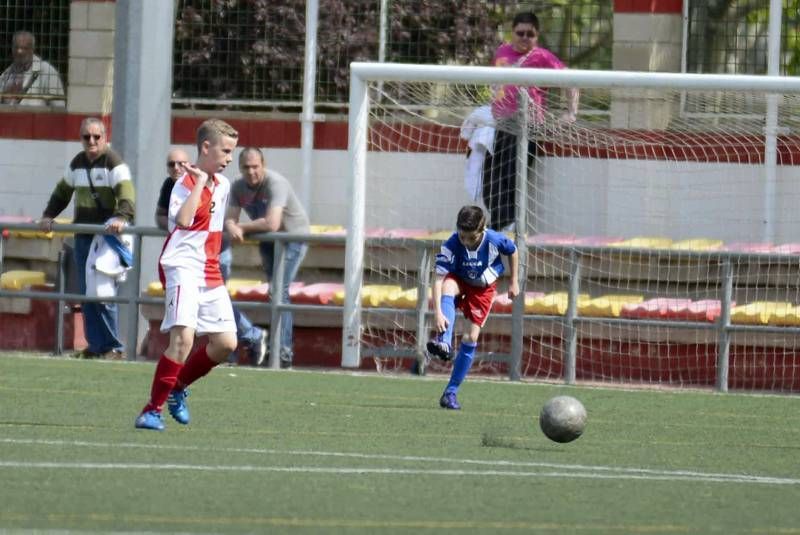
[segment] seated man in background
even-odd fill
[[[13,63],[0,76],[0,102],[7,104],[30,106],[42,106],[65,107],[63,86],[57,70],[50,64],[34,54],[35,38],[32,33],[25,31],[18,31],[12,37],[12,53]]]
[[[310,229],[308,217],[288,180],[277,172],[266,169],[263,153],[259,149],[250,147],[244,149],[239,155],[239,165],[242,176],[232,186],[225,227],[233,240],[241,242],[246,234],[281,231],[293,233],[308,233]],[[289,288],[309,247],[303,242],[286,242],[285,247],[284,277],[282,290],[282,303],[290,303]],[[293,359],[293,321],[292,312],[281,313],[281,328],[280,339],[281,345],[280,364],[283,369],[291,367]],[[274,255],[274,242],[260,242],[259,247],[267,279],[270,283],[269,295],[274,295],[275,290],[272,286]],[[242,208],[247,213],[251,222],[238,222]]]
[[[172,190],[177,180],[185,174],[184,168],[184,164],[189,163],[189,155],[182,149],[176,148],[169,151],[166,162],[168,175],[162,184],[157,204],[155,215],[155,222],[158,227],[163,230],[168,230],[168,216],[169,202]]]

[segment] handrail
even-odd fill
[[[570,260],[570,268],[565,273],[569,288],[567,313],[563,315],[522,314],[523,320],[551,323],[565,329],[565,382],[572,383],[575,379],[578,324],[597,322],[612,325],[634,325],[668,329],[717,330],[718,367],[726,367],[732,332],[757,332],[765,334],[783,334],[800,335],[800,327],[732,324],[730,318],[734,272],[731,267],[735,261],[798,266],[798,256],[790,254],[726,251],[698,251],[617,247],[613,246],[533,244],[529,247],[530,254],[556,254]],[[638,319],[607,317],[579,316],[577,304],[583,262],[594,255],[650,256],[669,253],[671,260],[691,260],[719,263],[721,272],[712,285],[720,288],[722,313],[716,322],[681,320]],[[0,298],[27,298],[67,302],[114,302],[137,308],[142,304],[162,304],[164,299],[140,294],[140,270],[135,273],[136,290],[130,294],[104,298],[64,292],[63,259],[60,254],[58,292],[0,290]],[[233,301],[243,309],[268,307],[271,319],[270,328],[273,344],[279,344],[280,313],[286,311],[341,312],[343,307],[336,305],[314,305],[283,303],[281,292],[274,292],[270,303],[255,303],[251,301]],[[381,307],[363,308],[364,313],[390,313],[416,316],[417,345],[401,353],[420,359],[420,341],[425,335],[426,319],[432,315],[427,306],[420,306],[419,301],[427,303],[427,293],[430,283],[429,277],[421,277],[418,286],[418,306],[413,309],[397,309]],[[441,240],[381,237],[365,239],[367,247],[386,246],[415,248],[419,254],[418,270],[425,273],[430,269],[430,249],[440,244]],[[277,242],[300,241],[309,243],[343,245],[346,237],[333,235],[276,232],[249,235],[254,240]],[[73,224],[54,224],[53,233],[73,233],[97,234],[106,231],[102,225]],[[130,359],[136,358],[139,312],[132,314],[127,341]],[[137,236],[140,247],[142,237],[162,237],[168,235],[165,231],[152,227],[126,227],[125,233]],[[0,230],[40,230],[35,223],[0,223]],[[718,370],[716,389],[727,391],[727,370]],[[0,234],[0,273],[3,267],[6,233]],[[63,334],[63,306],[59,306],[57,333]],[[272,347],[270,365],[277,368],[279,355]],[[283,247],[276,247],[275,261],[282,266]],[[516,317],[514,312],[492,314],[499,319]],[[56,353],[63,349],[62,340],[56,342]],[[140,268],[141,256],[135,254],[136,264]],[[503,359],[510,363],[511,355],[504,355]],[[281,270],[275,270],[275,275],[282,275]],[[513,379],[513,368],[509,373]]]

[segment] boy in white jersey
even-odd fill
[[[457,411],[461,407],[456,396],[459,387],[466,377],[475,355],[479,334],[488,317],[496,291],[497,279],[505,272],[501,256],[509,257],[510,281],[508,291],[509,299],[519,295],[518,272],[518,253],[515,244],[503,234],[486,228],[486,219],[483,210],[477,206],[463,206],[457,215],[457,232],[444,242],[436,259],[436,278],[433,288],[433,297],[437,335],[427,343],[428,353],[444,360],[450,360],[456,308],[460,308],[469,323],[469,329],[463,336],[459,349],[454,361],[450,380],[440,400],[440,407]]]
[[[188,424],[190,419],[185,400],[188,394],[187,387],[226,359],[236,347],[236,328],[231,302],[219,269],[219,257],[225,212],[230,186],[228,179],[219,173],[230,163],[238,140],[238,132],[224,121],[209,118],[197,130],[198,159],[195,165],[183,164],[185,174],[177,180],[171,194],[168,215],[168,234],[159,262],[159,274],[166,291],[164,317],[160,331],[170,333],[169,345],[160,358],[153,379],[150,399],[134,423],[136,428],[162,431],[164,427],[161,410],[165,401],[172,417],[181,424]],[[189,355],[194,342],[195,333],[208,335],[208,343]]]

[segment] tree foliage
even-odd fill
[[[305,0],[180,0],[178,4],[174,54],[175,76],[175,96],[242,100],[299,101],[302,94],[303,62],[305,43]],[[585,68],[611,68],[611,6],[606,2],[595,0],[559,0],[530,8],[508,0],[389,0],[385,61],[430,64],[489,64],[494,51],[510,28],[510,21],[517,10],[531,8],[540,15],[545,32],[545,43],[570,65]],[[318,32],[317,102],[347,102],[350,62],[362,60],[378,61],[380,34],[380,0],[320,0]]]
[[[767,70],[769,15],[769,2],[762,0],[708,0],[704,2],[690,2],[688,61],[688,71],[693,72],[743,74],[765,74]],[[780,73],[784,75],[797,75],[800,71],[800,0],[783,0]]]
[[[297,100],[302,93],[302,79],[305,42],[305,0],[284,0],[280,2],[265,0],[237,0],[197,1],[179,1],[174,52],[176,96],[230,99]],[[482,0],[440,0],[436,2],[391,2],[387,53],[389,61],[408,61],[420,63],[485,63],[497,41],[497,25]],[[319,10],[317,100],[343,102],[347,100],[350,61],[378,60],[380,17],[380,2],[373,0],[321,0]]]

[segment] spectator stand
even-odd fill
[[[717,387],[724,390],[726,348],[739,343],[744,335],[748,345],[780,348],[788,336],[800,335],[800,305],[779,300],[789,285],[797,290],[800,268],[793,253],[797,245],[729,245],[701,240],[681,242],[671,249],[670,262],[682,268],[670,271],[674,283],[653,287],[647,277],[660,274],[659,266],[647,264],[655,252],[668,245],[664,240],[559,237],[538,235],[531,238],[529,287],[544,288],[549,284],[550,291],[527,292],[524,298],[525,338],[554,337],[562,340],[568,350],[570,336],[576,336],[589,324],[596,339],[624,339],[658,343],[665,340],[718,345]],[[5,220],[0,238],[0,271],[4,272],[0,299],[3,314],[41,315],[30,303],[54,302],[59,304],[29,339],[48,339],[57,355],[63,351],[65,334],[74,341],[74,318],[65,326],[69,304],[98,300],[74,293],[67,285],[66,255],[61,251],[65,238],[72,232],[100,232],[101,226],[59,224],[53,233],[41,233],[33,223]],[[344,290],[340,282],[319,279],[337,271],[344,258],[343,236],[339,228],[317,229],[310,235],[266,234],[256,237],[279,242],[302,239],[312,244],[311,262],[291,291],[292,304],[268,300],[268,287],[259,280],[232,280],[229,288],[237,304],[251,313],[256,322],[277,330],[280,311],[291,310],[297,315],[296,326],[314,336],[315,331],[323,332],[332,352],[324,364],[336,366],[336,354],[341,342],[341,319]],[[407,334],[396,344],[368,349],[365,354],[376,360],[398,357],[407,361],[420,359],[421,347],[428,335],[430,276],[420,276],[416,289],[365,282],[361,292],[362,313],[371,330],[397,328]],[[431,259],[439,240],[388,236],[411,234],[415,232],[374,230],[366,245],[394,246],[403,251],[416,251],[405,259],[408,270],[429,275]],[[153,284],[141,296],[133,283],[118,296],[104,300],[121,303],[131,313],[127,325],[129,333],[138,333],[139,310],[152,327],[160,323],[164,298]],[[626,295],[596,295],[597,281],[592,279],[592,264],[602,262],[604,274],[615,273],[611,266],[630,276],[628,264],[639,266],[641,287],[632,286]],[[493,304],[493,319],[487,326],[487,335],[509,336],[513,303],[502,293]],[[698,272],[712,280],[720,295],[697,300],[680,296],[681,277],[695,277]],[[236,249],[235,257],[243,270],[253,270],[260,261],[254,241]],[[161,237],[163,232],[149,227],[130,227],[140,246],[143,237]],[[483,360],[508,362],[508,354],[486,353]],[[543,258],[570,258],[570,265],[556,266]],[[758,279],[762,292],[756,296],[748,285]],[[299,364],[320,364],[311,357],[300,357]],[[136,265],[130,279],[138,280],[141,266]],[[551,266],[547,272],[535,271],[538,264]],[[300,348],[316,345],[299,341]],[[48,332],[55,333],[54,340],[43,335]],[[127,343],[136,345],[135,335]]]

